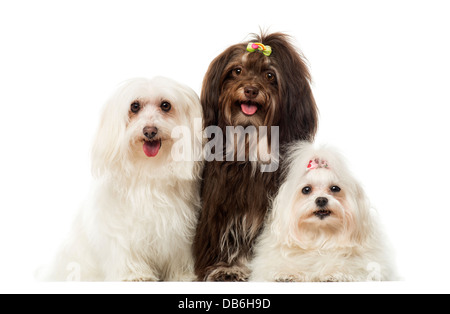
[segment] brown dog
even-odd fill
[[[281,168],[274,172],[255,171],[255,163],[250,160],[248,147],[244,161],[212,161],[206,163],[203,177],[202,196],[203,205],[194,243],[194,252],[196,260],[196,274],[201,281],[246,281],[250,275],[246,264],[252,256],[254,243],[261,231],[269,205],[270,198],[274,196],[279,186],[284,146],[298,140],[313,140],[317,129],[318,112],[310,86],[310,73],[301,55],[290,43],[287,35],[280,33],[256,36],[253,43],[243,43],[231,46],[212,62],[204,79],[201,100],[204,112],[204,127],[218,126],[225,135],[227,126],[279,127],[279,138],[267,138],[265,144],[270,148],[272,140],[280,141],[281,153],[279,160]]]

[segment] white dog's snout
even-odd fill
[[[170,124],[164,117],[159,110],[152,105],[148,104],[143,109],[139,114],[132,122],[128,127],[130,133],[133,138],[138,141],[143,140],[152,140],[161,137],[165,137],[171,128]]]

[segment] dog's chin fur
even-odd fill
[[[277,33],[267,35],[255,36],[253,42],[259,42],[272,47],[273,53],[269,58],[258,52],[249,53],[246,49],[248,42],[230,46],[212,62],[205,76],[202,90],[201,101],[204,112],[204,127],[219,126],[225,135],[227,126],[258,127],[263,126],[268,127],[269,135],[272,126],[279,127],[280,167],[282,167],[283,146],[296,140],[313,140],[317,127],[317,110],[310,86],[310,75],[304,59],[292,45],[286,34]],[[280,172],[264,173],[255,170],[257,165],[264,164],[259,155],[259,162],[251,161],[247,153],[245,162],[206,162],[203,178],[202,195],[202,210],[194,244],[194,250],[196,258],[196,273],[199,280],[224,281],[244,281],[248,279],[249,273],[246,261],[252,257],[254,240],[259,236],[269,205],[269,199],[277,192]],[[258,142],[258,147],[270,147],[270,142],[268,137]],[[253,114],[242,104],[258,109]],[[251,94],[250,89],[257,92]]]
[[[55,281],[75,280],[88,281],[189,281],[194,279],[193,267],[194,263],[191,249],[200,206],[199,185],[203,163],[190,161],[180,162],[172,161],[171,152],[173,142],[170,135],[175,126],[188,126],[193,134],[194,118],[202,118],[202,109],[197,95],[189,88],[165,78],[135,79],[123,84],[105,106],[100,125],[93,147],[93,172],[95,179],[90,195],[78,216],[67,240],[59,253],[56,261],[42,277],[46,280]],[[148,140],[143,133],[144,126],[156,126],[159,132],[153,140],[161,141],[162,145],[156,157],[147,157],[143,150],[144,141]],[[172,110],[168,113],[160,111],[161,100],[171,102]],[[135,101],[141,102],[142,110],[136,114],[130,111],[130,105]],[[201,134],[195,134],[194,139],[201,139]],[[76,273],[71,269],[75,265]]]
[[[396,280],[395,271],[391,261],[392,255],[376,217],[362,188],[349,172],[344,160],[336,150],[325,147],[317,149],[310,143],[300,142],[290,148],[286,179],[274,201],[271,213],[268,217],[264,230],[255,249],[255,258],[251,265],[252,281],[351,281]],[[319,209],[314,201],[319,197],[325,197],[329,200],[326,209],[330,215],[320,218],[316,214]],[[328,161],[330,169],[307,170],[308,162],[316,158]],[[312,193],[304,196],[302,189],[306,186],[312,187]],[[335,185],[341,188],[340,193],[333,193],[328,188]]]

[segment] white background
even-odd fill
[[[259,32],[259,27],[290,34],[309,61],[313,78],[313,90],[321,113],[318,141],[336,146],[347,156],[351,168],[363,183],[374,205],[378,209],[397,253],[398,268],[404,280],[402,284],[325,285],[251,285],[254,292],[354,291],[361,292],[373,290],[392,292],[408,291],[408,286],[427,291],[433,289],[449,291],[450,269],[450,194],[449,111],[450,103],[450,25],[448,1],[342,1],[248,1],[113,1],[36,1],[0,1],[0,291],[52,291],[54,286],[34,284],[33,273],[38,266],[48,261],[65,234],[73,216],[86,195],[90,184],[90,148],[104,102],[120,82],[135,77],[167,76],[187,84],[200,93],[203,77],[211,60],[230,45],[246,40],[248,33]],[[248,292],[248,286],[197,284],[148,284],[131,286],[146,291],[209,292],[232,287],[234,292]],[[82,289],[120,289],[121,285],[101,285]],[[78,284],[62,288],[78,290]]]

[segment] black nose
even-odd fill
[[[248,86],[244,88],[244,90],[245,96],[249,99],[253,99],[257,97],[259,93],[259,89],[255,87],[251,86]]]
[[[144,136],[151,140],[152,139],[158,134],[158,129],[155,127],[145,127],[143,130],[143,132]]]
[[[316,205],[321,208],[325,207],[328,203],[328,199],[324,197],[320,197],[316,199]]]

